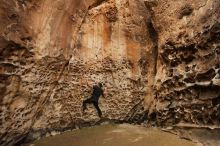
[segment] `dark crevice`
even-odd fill
[[[157,6],[157,3],[155,2],[149,1],[145,1],[145,7],[147,8],[147,12],[148,11],[150,16],[146,23],[147,28],[149,35],[150,38],[153,44],[152,49],[152,55],[154,62],[153,60],[154,65],[153,63],[154,70],[153,71],[153,76],[155,77],[157,72],[157,68],[158,52],[158,32],[157,32],[153,23],[154,13],[152,9],[156,4]]]
[[[153,10],[151,9],[158,3],[150,1],[145,1],[145,6],[149,16],[147,20],[146,21],[146,25],[150,41],[151,41],[151,52],[150,57],[151,55],[150,62],[150,66],[152,69],[150,76],[151,80],[150,80],[148,85],[150,92],[149,90],[149,95],[148,95],[150,99],[148,99],[149,105],[147,108],[148,112],[148,116],[152,113],[154,106],[154,102],[156,98],[157,94],[156,90],[152,87],[154,87],[154,83],[157,72],[158,56],[158,42],[159,36],[155,26],[154,25],[154,20],[155,15]]]
[[[154,60],[154,71],[153,73],[155,78],[157,72],[157,68],[158,52],[158,34],[154,27],[153,22],[152,24],[152,20],[151,19],[148,23],[147,21],[147,27],[149,32],[150,38],[151,39],[153,43],[152,52],[152,56]]]
[[[216,73],[215,75],[215,70],[213,69],[208,70],[207,72],[198,74],[196,75],[195,79],[200,82],[205,81],[209,81],[211,80],[215,77]]]

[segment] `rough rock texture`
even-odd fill
[[[219,12],[220,0],[214,0],[155,0],[148,1],[142,0],[21,0],[0,0],[0,111],[0,145],[7,145],[14,144],[27,136],[35,138],[47,131],[68,129],[83,125],[96,123],[98,119],[96,112],[91,106],[83,116],[81,109],[81,104],[91,93],[91,88],[86,85],[87,80],[90,84],[100,81],[104,83],[106,99],[101,99],[100,106],[105,117],[111,120],[131,122],[141,122],[149,115],[148,120],[151,124],[164,125],[171,125],[185,122],[195,124],[218,125],[219,117],[220,90],[219,75]]]
[[[148,13],[143,2],[137,1],[97,1],[65,0],[22,0],[2,0],[0,3],[1,11],[0,16],[2,21],[0,22],[1,42],[0,67],[1,87],[0,144],[5,145],[13,144],[21,140],[28,135],[32,138],[36,138],[47,131],[68,129],[87,124],[95,124],[99,119],[96,112],[92,107],[83,115],[81,109],[82,101],[90,96],[91,92],[91,88],[86,85],[87,80],[90,84],[101,81],[104,85],[106,99],[101,99],[100,104],[104,117],[111,120],[141,122],[145,116],[143,102],[146,95],[147,73],[146,66],[147,56],[151,42],[146,25],[146,21],[148,21]]]
[[[159,37],[158,42],[158,48],[157,71],[154,84],[154,103],[151,107],[151,120],[155,121],[155,124],[164,125],[172,125],[176,124],[180,125],[186,123],[200,125],[219,125],[220,115],[219,111],[220,105],[220,82],[219,75],[220,64],[219,60],[220,44],[220,0],[182,0],[178,1],[172,0],[164,0],[162,1],[157,1],[145,2],[146,6],[151,10],[153,21],[153,25]]]

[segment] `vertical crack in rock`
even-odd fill
[[[155,101],[157,94],[154,88],[156,73],[157,75],[157,71],[158,53],[158,40],[159,38],[158,33],[155,28],[154,23],[154,13],[152,9],[156,4],[154,1],[145,1],[145,7],[147,8],[148,12],[150,15],[146,23],[147,28],[151,42],[152,42],[151,51],[151,67],[153,68],[148,78],[149,82],[148,87],[149,85],[149,91],[150,93],[147,98],[148,105],[148,111],[149,117],[152,112],[153,112]]]
[[[155,78],[157,72],[157,68],[158,54],[158,34],[155,29],[151,20],[150,23],[149,21],[147,25],[150,35],[150,37],[153,43],[152,51],[152,55],[154,59],[154,64],[153,62],[154,66],[153,64],[154,67],[153,72],[153,76],[154,74],[153,78]]]
[[[156,4],[156,2],[145,1],[145,5],[149,12],[150,16],[148,21],[146,22],[147,28],[149,32],[149,36],[152,42],[153,42],[152,51],[152,56],[154,60],[153,65],[154,63],[153,67],[154,65],[153,73],[154,77],[152,78],[155,78],[157,72],[157,68],[158,54],[158,40],[159,38],[158,33],[155,28],[154,24],[153,23],[155,22],[153,22],[155,15],[152,9]]]

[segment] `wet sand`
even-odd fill
[[[27,146],[202,146],[201,144],[192,142],[184,139],[181,139],[177,136],[160,130],[155,128],[144,128],[139,126],[135,126],[124,124],[120,125],[110,125],[96,126],[88,128],[83,128],[83,129],[66,132],[63,133],[59,135],[57,135],[50,137],[46,137],[36,141],[31,144],[24,145]]]

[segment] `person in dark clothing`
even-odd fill
[[[100,82],[98,85],[94,85],[93,88],[93,92],[91,96],[91,97],[83,101],[83,112],[84,112],[86,108],[87,110],[87,104],[93,104],[96,109],[98,113],[99,117],[102,117],[102,113],[98,105],[98,101],[101,95],[105,98],[103,92],[102,85]]]

